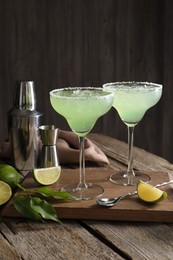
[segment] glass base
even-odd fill
[[[128,172],[118,172],[110,176],[109,180],[114,183],[121,186],[133,186],[137,185],[140,180],[146,182],[148,182],[150,179],[150,177],[146,174],[139,172],[135,172],[135,175],[130,177],[129,179],[127,173]]]
[[[104,189],[100,186],[96,184],[88,183],[87,184],[87,188],[80,188],[78,183],[74,183],[76,184],[70,184],[65,186],[60,190],[67,192],[79,200],[90,200],[102,195],[104,191]]]

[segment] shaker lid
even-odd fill
[[[17,81],[16,84],[16,91],[14,97],[14,107],[20,110],[28,110],[32,111],[36,109],[36,99],[35,88],[34,81]]]

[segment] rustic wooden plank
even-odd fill
[[[20,255],[20,253],[18,253],[17,248],[15,250],[15,244],[14,246],[10,244],[6,238],[5,234],[3,237],[1,230],[1,227],[0,228],[0,232],[1,232],[0,235],[0,259],[11,260],[11,259],[18,260],[23,258]],[[1,226],[2,223],[0,225]]]
[[[127,222],[121,223],[121,222],[85,221],[86,227],[93,229],[100,234],[105,236],[107,240],[114,244],[116,244],[119,249],[126,254],[131,256],[132,259],[151,259],[155,260],[160,259],[166,260],[169,259],[171,260],[173,256],[173,248],[172,244],[173,238],[173,225],[171,224],[167,225],[155,223],[138,223],[140,222],[132,223]],[[121,162],[126,162],[125,158],[127,154],[127,144],[117,140],[107,137],[100,135],[94,135],[90,134],[89,138],[97,144],[108,156],[112,158],[110,161],[113,166],[117,167],[117,159],[121,169]],[[135,166],[139,169],[150,169],[152,170],[161,169],[168,173],[171,172],[172,174],[172,166],[169,162],[164,159],[147,152],[142,149],[135,148]],[[172,195],[172,188],[171,190],[171,197]]]
[[[160,259],[165,260],[172,260],[173,256],[173,225],[156,224],[146,223],[141,224],[139,223],[131,223],[107,222],[99,221],[101,222],[87,221],[85,224],[103,236],[105,236],[107,240],[111,242],[112,244],[116,244],[119,249],[123,252],[131,257],[131,259],[141,259],[146,260],[151,259],[156,260]]]
[[[24,260],[30,259],[37,260],[47,259],[50,260],[67,259],[65,260],[80,259],[88,260],[95,259],[99,260],[102,259],[123,259],[115,252],[97,239],[78,223],[74,221],[69,222],[65,222],[62,224],[46,223],[38,223],[30,221],[25,222],[12,219],[5,223],[1,222],[0,227],[1,231],[12,246],[13,245],[18,251],[18,252]],[[7,259],[6,257],[1,259]]]
[[[63,221],[64,226],[58,225],[52,223],[42,224],[36,222],[11,219],[6,219],[5,223],[1,221],[0,226],[1,232],[7,239],[11,245],[18,249],[18,253],[25,259],[43,259],[44,255],[48,259],[61,259],[63,255],[63,259],[70,259],[71,255],[75,259],[82,257],[82,259],[118,259],[120,258],[115,252],[121,255],[126,259],[154,259],[172,259],[173,253],[173,225],[171,224],[167,225],[158,223],[135,223],[112,221],[89,221],[81,222],[82,226],[76,223],[76,221]],[[113,165],[117,165],[116,158],[118,158],[118,166],[125,167],[124,163],[126,144],[119,141],[114,143],[112,138],[95,135],[96,143],[109,152],[112,159]],[[165,160],[139,149],[136,150],[140,154],[138,162],[143,161],[143,157],[148,156],[149,162],[149,167],[139,166],[148,169],[156,170],[158,167],[168,173],[172,166]],[[118,150],[112,157],[110,150],[111,144],[113,151],[117,144],[119,144],[121,157],[117,157],[119,153]],[[96,237],[104,241],[105,244],[101,243]],[[104,245],[109,244],[109,248]],[[99,252],[99,257],[97,258],[98,250]],[[43,257],[41,258],[41,253],[43,253]],[[94,139],[94,135],[90,135]],[[111,170],[110,166],[107,169]],[[113,248],[114,253],[110,248]],[[158,165],[160,161],[161,166]]]
[[[58,215],[60,219],[85,219],[108,220],[133,221],[167,222],[173,222],[173,206],[172,185],[168,185],[161,188],[166,191],[168,195],[167,199],[155,205],[149,205],[141,202],[136,196],[128,198],[123,200],[113,207],[109,208],[101,207],[97,204],[95,200],[62,202],[60,203],[52,202],[52,204],[56,210]],[[92,182],[96,183],[100,185],[104,188],[104,195],[102,196],[108,197],[117,196],[135,190],[136,187],[130,186],[132,187],[119,186],[114,184],[109,181],[109,177],[114,172],[103,168],[93,168],[86,170],[87,179],[89,183]],[[77,182],[79,178],[79,174],[78,169],[63,169],[60,178],[56,184],[52,185],[52,189],[58,190],[65,185],[70,183]],[[169,177],[167,173],[159,172],[146,172],[151,178],[151,182],[153,185],[164,182],[169,180]],[[13,205],[13,199],[2,209],[1,215],[10,217],[11,216],[15,217],[20,215],[15,209]],[[36,184],[32,177],[27,176],[23,183],[24,187],[28,188],[32,188],[36,187]]]
[[[128,149],[127,143],[101,134],[89,134],[88,138],[97,144],[110,159],[112,159],[111,162],[112,166],[116,166],[117,168],[117,161],[118,163],[127,165],[127,161]],[[151,171],[164,171],[173,174],[173,164],[172,164],[165,159],[158,156],[150,153],[145,150],[140,148],[134,147],[134,168],[138,170]]]

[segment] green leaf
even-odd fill
[[[57,222],[61,222],[58,218],[55,209],[47,202],[37,197],[26,196],[22,195],[16,195],[14,198],[14,206],[19,213],[25,217],[28,218],[41,221],[43,222],[44,220],[42,219],[52,220]]]
[[[33,210],[30,205],[31,196],[30,198],[30,196],[16,195],[14,198],[14,206],[19,213],[25,217],[28,218],[36,220],[43,221],[42,217],[37,212],[33,211]]]
[[[25,192],[28,192],[33,194],[37,193],[43,196],[48,197],[55,196],[59,198],[60,199],[71,199],[73,198],[69,193],[60,191],[56,191],[52,189],[47,187],[43,187],[37,188],[30,190],[32,189],[26,189],[19,184],[17,186]]]
[[[41,187],[36,189],[35,188],[35,192],[41,194],[41,195],[49,197],[50,196],[56,196],[62,199],[66,199],[71,198],[71,195],[69,193],[60,191],[56,191],[50,188],[46,187]]]
[[[57,222],[61,222],[60,221],[57,216],[55,209],[47,202],[46,201],[41,199],[37,197],[32,197],[30,201],[30,205],[33,210],[38,213],[42,216],[42,218],[55,221]]]

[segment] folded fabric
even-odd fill
[[[59,130],[58,137],[58,144],[57,142],[59,158],[60,163],[68,163],[79,162],[79,141],[77,135],[72,132],[65,131]],[[91,161],[99,163],[97,164],[102,164],[104,165],[109,164],[108,158],[106,156],[96,145],[87,138],[85,138],[85,160],[87,161]]]
[[[78,137],[72,132],[59,130],[58,135],[57,148],[58,152],[59,162],[60,164],[77,163],[79,162],[79,144]],[[85,156],[85,160],[88,161],[95,162],[101,165],[104,165],[109,164],[108,158],[106,156],[96,145],[87,138],[85,138],[85,152],[84,150]],[[0,148],[0,158],[5,159],[10,159],[10,144],[8,140],[1,143]],[[42,144],[40,138],[40,153]]]

